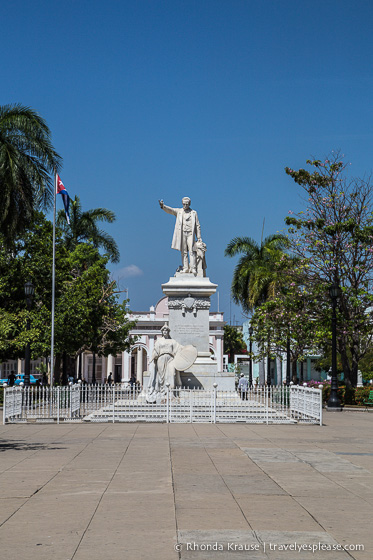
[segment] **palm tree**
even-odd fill
[[[50,175],[54,168],[58,170],[61,163],[61,158],[55,151],[51,143],[51,133],[44,119],[30,108],[17,104],[0,106],[0,194],[1,198],[0,213],[0,233],[2,233],[7,244],[11,243],[17,233],[21,233],[31,221],[33,210],[47,208],[53,200],[53,181]]]
[[[245,312],[250,312],[261,303],[270,297],[274,296],[279,280],[277,265],[288,244],[287,238],[280,234],[275,234],[265,238],[260,245],[254,240],[248,237],[237,237],[231,240],[225,251],[225,256],[233,257],[242,253],[242,255],[234,271],[231,289],[232,296],[235,303],[240,304]]]
[[[120,255],[118,247],[114,239],[104,231],[98,228],[97,223],[104,221],[110,223],[115,222],[115,213],[105,208],[99,208],[88,210],[83,212],[81,205],[80,198],[77,195],[70,203],[70,225],[67,224],[64,210],[59,210],[57,218],[57,225],[60,226],[63,232],[66,245],[69,250],[73,250],[78,244],[86,242],[92,243],[94,247],[104,249],[113,263],[117,263],[120,259]]]

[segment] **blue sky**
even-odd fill
[[[235,0],[37,1],[15,0],[2,6],[0,45],[2,54],[0,104],[18,102],[33,107],[46,119],[52,131],[54,146],[63,158],[62,179],[71,196],[79,195],[84,209],[102,206],[116,211],[117,221],[105,229],[117,239],[121,253],[121,263],[111,269],[123,288],[128,288],[132,310],[146,310],[163,296],[160,285],[168,280],[180,263],[180,254],[170,248],[175,218],[160,211],[157,200],[162,197],[167,205],[179,207],[183,196],[190,196],[198,213],[207,250],[208,277],[218,285],[220,305],[227,321],[243,322],[239,307],[230,306],[230,282],[236,261],[224,258],[224,248],[234,236],[250,236],[260,241],[264,218],[264,236],[282,229],[287,211],[299,209],[302,204],[296,186],[284,172],[284,167],[300,168],[310,156],[322,157],[339,148],[351,163],[350,174],[360,176],[372,173],[373,105],[372,47],[373,5],[369,0],[280,0]],[[216,296],[212,308],[217,309]]]

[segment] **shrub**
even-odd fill
[[[369,396],[369,392],[373,389],[371,385],[363,387],[357,387],[355,391],[355,403],[358,405],[363,406],[365,400],[367,400]]]
[[[344,385],[340,385],[339,384],[337,394],[342,406],[343,405],[354,405],[363,406],[364,401],[368,399],[369,393],[372,389],[371,385],[363,387],[354,387],[348,388]],[[323,388],[323,403],[326,404],[330,397],[331,387],[331,382],[329,381],[322,382]],[[307,385],[310,387],[317,388],[320,384],[320,382],[314,380],[310,380]]]

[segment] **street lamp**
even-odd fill
[[[253,384],[252,369],[252,342],[253,328],[251,325],[249,328],[249,350],[250,354],[249,371],[249,384],[250,388],[251,388]]]
[[[338,398],[337,393],[338,388],[337,377],[337,362],[336,325],[337,321],[336,314],[337,299],[341,296],[341,290],[339,286],[335,283],[329,287],[329,294],[331,298],[332,302],[332,371],[331,390],[330,397],[327,404],[328,409],[341,410],[341,404]]]
[[[26,387],[30,385],[30,359],[31,355],[30,348],[30,342],[27,342],[25,350],[25,367],[24,384]],[[27,310],[30,311],[31,306],[35,291],[34,285],[29,281],[25,283],[24,288],[25,296],[26,300]],[[31,330],[30,329],[30,318],[28,312],[27,321],[27,331]]]

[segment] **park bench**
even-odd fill
[[[366,406],[366,411],[368,408],[368,406],[373,406],[373,390],[370,390],[369,395],[367,400],[365,400],[363,404]]]

